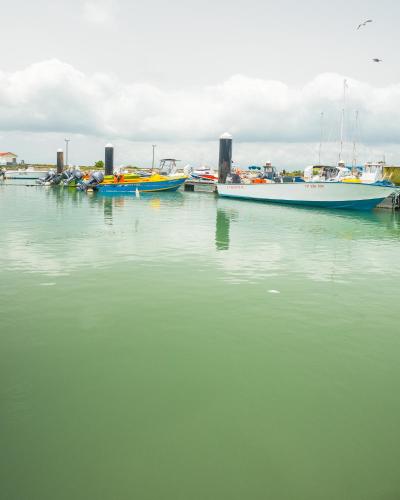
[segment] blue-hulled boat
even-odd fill
[[[176,191],[184,183],[188,176],[165,176],[156,174],[148,177],[129,180],[125,181],[121,179],[121,182],[102,182],[93,188],[100,193],[135,193],[137,192],[141,193],[163,191]]]

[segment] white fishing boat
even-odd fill
[[[270,182],[251,184],[217,184],[218,194],[222,197],[234,198],[268,202],[286,204],[339,209],[371,210],[394,192],[396,188],[393,186],[383,185],[379,183],[373,184],[338,182],[333,181],[321,182]]]
[[[34,180],[41,179],[45,177],[48,171],[35,170],[33,167],[29,167],[25,169],[7,170],[5,172],[5,178],[8,179]]]

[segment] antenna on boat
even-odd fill
[[[342,160],[343,148],[344,123],[345,115],[346,95],[346,90],[348,87],[347,83],[347,79],[344,79],[343,86],[343,103],[341,119],[340,139],[340,143],[339,162],[343,161]]]
[[[318,157],[318,165],[321,165],[321,153],[322,149],[323,133],[323,132],[324,112],[321,112],[320,117],[320,139]]]
[[[154,170],[155,160],[155,149],[157,145],[153,144],[152,147],[152,171]]]
[[[356,110],[355,115],[355,129],[353,145],[353,153],[352,166],[353,168],[356,167],[357,161],[357,148],[356,150],[358,135],[358,126],[359,112],[360,111]]]

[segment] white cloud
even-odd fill
[[[335,151],[339,133],[339,117],[341,107],[343,76],[336,74],[321,74],[301,88],[290,87],[283,82],[251,78],[241,75],[235,75],[218,85],[193,89],[167,90],[145,83],[125,83],[112,76],[104,74],[86,75],[70,65],[54,59],[35,64],[13,73],[0,72],[0,130],[28,132],[81,134],[121,141],[185,143],[205,145],[227,130],[233,133],[236,144],[243,143],[235,149],[237,158],[249,161],[246,151],[252,151],[255,162],[261,155],[253,152],[257,149],[264,159],[270,159],[274,153],[291,162],[298,152],[308,156],[309,161],[315,161],[316,144],[319,140],[319,116],[321,111],[325,111],[325,126],[324,139],[328,144],[324,149],[328,155]],[[345,133],[348,140],[352,140],[354,131],[354,110],[360,110],[360,141],[380,151],[380,144],[397,142],[400,135],[400,84],[379,88],[348,78],[349,87]],[[185,146],[189,153],[195,146]]]
[[[83,15],[86,21],[94,24],[101,25],[106,23],[112,20],[113,16],[112,3],[109,1],[101,1],[92,0],[84,2],[83,7]]]

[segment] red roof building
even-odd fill
[[[17,155],[11,152],[0,152],[0,165],[3,165],[16,164],[17,159]]]

